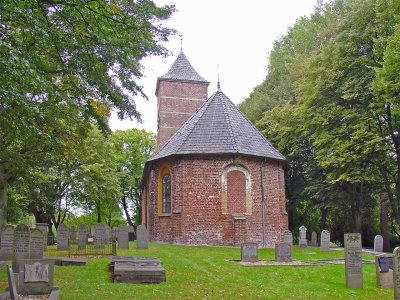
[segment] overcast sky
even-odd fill
[[[233,0],[181,0],[167,1],[155,0],[158,5],[174,3],[177,10],[168,21],[163,24],[179,31],[183,39],[183,51],[195,70],[210,83],[208,91],[209,97],[215,92],[218,71],[220,75],[221,89],[236,105],[249,96],[253,89],[263,81],[267,74],[268,56],[273,47],[274,41],[286,33],[288,29],[300,16],[309,16],[313,11],[317,0],[249,0],[245,1]],[[155,92],[157,77],[164,75],[169,69],[181,47],[180,36],[173,36],[165,46],[174,54],[167,58],[154,57],[146,58],[143,62],[145,77],[139,81],[150,100],[147,101],[139,97],[135,99],[139,111],[142,115],[143,120],[142,124],[132,120],[119,121],[113,113],[109,123],[111,130],[134,128],[143,128],[150,131],[157,132],[157,103]]]

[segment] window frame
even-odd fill
[[[164,165],[160,170],[158,178],[158,216],[171,216],[172,214],[173,191],[173,178],[171,169],[168,165]],[[164,191],[165,191],[164,186],[164,177],[169,174],[169,212],[165,212],[164,210],[165,206]]]

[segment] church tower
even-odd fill
[[[170,138],[191,116],[208,98],[208,88],[209,82],[199,75],[192,66],[182,51],[178,55],[168,72],[157,79],[156,93],[158,108],[157,145],[157,150],[160,150]]]

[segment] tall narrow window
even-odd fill
[[[170,213],[171,211],[171,178],[170,174],[164,174],[162,180],[162,213]]]
[[[164,165],[160,170],[158,178],[158,214],[161,216],[171,216],[172,211],[173,199],[173,193],[172,182],[173,178],[171,169],[168,165]]]

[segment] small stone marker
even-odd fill
[[[125,225],[122,225],[117,228],[116,233],[117,238],[118,242],[118,249],[129,249],[129,238],[128,234],[129,230],[129,227]]]
[[[88,238],[88,229],[85,225],[81,224],[78,228],[78,249],[81,250],[85,249],[86,247],[87,242]]]
[[[75,244],[77,243],[77,228],[74,226],[73,225],[70,229],[70,240],[69,238],[70,243]]]
[[[21,224],[16,227],[15,231],[14,250],[15,256],[15,260],[26,259],[30,258],[29,257],[29,252],[30,234],[30,230],[28,226],[23,224]]]
[[[148,232],[145,225],[139,225],[137,228],[137,249],[148,249]]]
[[[256,262],[259,260],[258,257],[258,244],[256,243],[242,243],[241,246],[241,261],[244,262]]]
[[[293,236],[291,231],[289,230],[285,230],[283,234],[283,243],[289,243],[292,247],[293,245]]]
[[[38,259],[43,258],[43,249],[44,251],[43,242],[43,233],[38,229],[36,228],[31,231],[30,237],[29,250],[29,257],[32,259]]]
[[[376,276],[376,284],[378,288],[393,288],[393,255],[391,254],[382,254],[375,256]]]
[[[275,261],[278,262],[291,262],[292,260],[292,245],[288,243],[278,243],[280,244],[275,244]]]
[[[46,223],[36,223],[36,228],[38,228],[43,234],[43,241],[44,251],[48,250],[47,249],[48,239],[48,229],[49,231],[48,224]]]
[[[68,250],[69,234],[69,230],[68,226],[64,224],[60,224],[57,229],[57,250],[59,250],[63,251]]]
[[[312,237],[311,240],[311,244],[313,247],[317,247],[318,246],[317,237],[317,233],[314,231],[313,230],[311,237]]]
[[[1,233],[0,243],[1,247],[0,256],[0,260],[12,260],[14,255],[14,227],[10,225],[6,225],[3,229]]]
[[[323,230],[321,233],[320,250],[321,251],[329,251],[330,249],[330,232],[327,230]]]
[[[380,235],[376,235],[374,239],[374,252],[383,252],[383,237]]]
[[[396,247],[394,250],[393,255],[393,274],[394,294],[394,299],[396,300],[400,300],[400,263],[399,265],[400,259],[400,247]]]
[[[345,253],[346,288],[363,288],[362,260],[362,250],[361,233],[348,233],[344,235]]]
[[[18,296],[16,288],[15,277],[14,279],[14,274],[10,266],[8,264],[7,267],[8,283],[10,294],[10,296],[11,300],[18,300]]]
[[[299,236],[300,234],[299,241],[299,247],[302,248],[307,248],[307,242],[306,233],[307,229],[303,224],[299,229]]]

